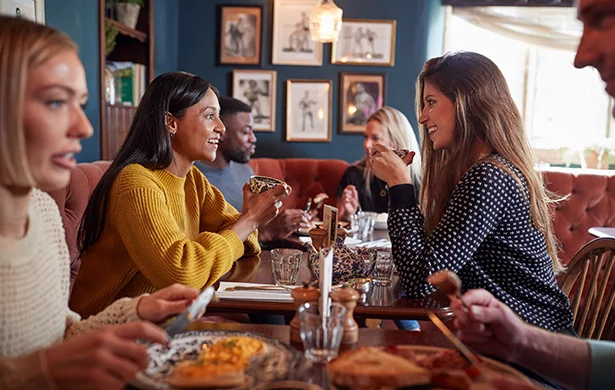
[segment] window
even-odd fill
[[[603,143],[605,138],[614,135],[612,128],[611,103],[604,89],[604,85],[595,69],[587,68],[580,70],[573,67],[575,52],[570,50],[561,50],[542,45],[531,44],[524,39],[515,39],[515,34],[507,34],[499,33],[497,28],[479,27],[454,11],[447,20],[447,34],[445,46],[447,51],[466,50],[478,52],[492,59],[502,71],[507,81],[513,97],[524,119],[529,139],[539,159],[554,164],[580,164],[579,151],[592,145]],[[533,8],[532,13],[541,12],[543,20],[550,17],[550,12],[562,13],[562,9],[555,11],[551,8]],[[570,11],[570,24],[577,29],[582,28],[576,19],[574,8],[565,11]],[[506,7],[509,13],[516,7]],[[463,14],[469,12],[463,9]]]

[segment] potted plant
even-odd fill
[[[115,5],[116,17],[119,22],[133,29],[137,28],[136,27],[141,8],[144,4],[144,0],[112,0],[112,3]]]

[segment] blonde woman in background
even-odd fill
[[[378,143],[386,147],[397,149],[406,149],[418,154],[419,146],[413,130],[406,116],[397,109],[390,107],[383,107],[368,118],[364,136],[364,141],[363,145],[365,153],[364,158],[351,166],[345,171],[338,188],[338,207],[341,218],[347,219],[350,214],[355,214],[360,207],[364,211],[371,211],[381,213],[388,211],[388,188],[385,182],[373,175],[372,163],[373,146]],[[408,173],[413,179],[415,183],[419,183],[421,170],[420,157],[417,155],[414,163],[408,167]]]
[[[119,300],[97,315],[83,320],[68,308],[70,270],[68,249],[60,213],[54,200],[45,192],[66,187],[70,179],[70,172],[76,163],[74,156],[81,150],[80,139],[92,136],[93,130],[82,108],[88,97],[84,68],[79,59],[76,45],[67,35],[45,26],[21,19],[0,16],[0,319],[0,389],[122,389],[142,369],[149,364],[145,345],[136,343],[137,339],[166,344],[167,337],[164,331],[152,324],[184,310],[198,294],[197,290],[178,285],[171,286],[149,296]]]

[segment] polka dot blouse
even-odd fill
[[[439,224],[430,236],[423,231],[424,219],[417,205],[412,184],[391,187],[388,224],[395,264],[399,272],[403,288],[408,296],[419,297],[433,293],[434,287],[425,281],[429,275],[441,269],[449,269],[457,273],[461,279],[463,291],[478,288],[486,289],[509,306],[527,322],[552,331],[557,331],[571,327],[573,319],[567,296],[558,288],[544,237],[532,224],[526,181],[518,169],[504,158],[494,155],[496,159],[510,168],[518,176],[524,188],[510,174],[488,161],[480,162],[468,170],[454,190]]]

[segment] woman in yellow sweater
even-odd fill
[[[200,289],[214,283],[232,268],[234,262],[244,255],[255,255],[261,253],[255,230],[276,216],[282,200],[288,195],[286,187],[281,186],[255,196],[244,186],[244,202],[241,214],[224,200],[223,196],[192,164],[197,160],[215,160],[219,139],[226,130],[220,118],[220,108],[216,91],[210,83],[198,76],[182,72],[160,74],[148,87],[139,105],[126,138],[117,155],[93,192],[83,217],[79,233],[82,264],[75,283],[70,303],[72,309],[85,316],[96,313],[119,297],[132,297],[155,291],[174,283],[179,283]]]

